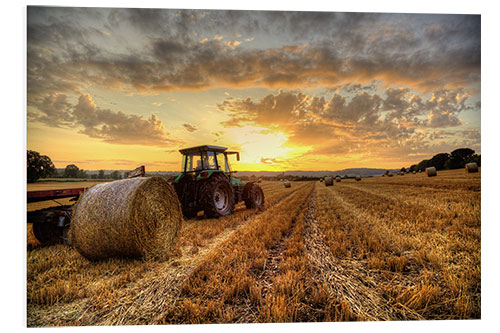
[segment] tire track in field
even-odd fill
[[[253,214],[244,219],[238,226],[229,228],[210,240],[208,244],[195,254],[183,254],[181,258],[161,265],[150,272],[145,274],[141,280],[136,283],[133,288],[128,288],[114,303],[103,309],[98,309],[90,299],[84,308],[93,308],[95,311],[83,313],[77,320],[82,325],[124,325],[131,323],[143,322],[145,324],[158,321],[167,309],[175,305],[179,298],[182,285],[192,274],[201,263],[221,244],[231,238],[238,229],[265,211],[273,208],[296,192],[303,188],[306,184],[295,188],[284,195],[280,196],[270,204],[266,204],[266,210],[258,210]]]
[[[377,320],[396,320],[400,319],[392,308],[388,306],[387,300],[382,297],[376,289],[376,282],[366,273],[366,269],[360,263],[353,260],[340,260],[332,255],[327,245],[325,237],[320,228],[316,215],[315,203],[316,201],[316,192],[314,192],[306,212],[305,231],[305,243],[308,260],[310,264],[310,270],[313,277],[326,287],[331,297],[339,302],[346,301],[349,306],[351,311],[356,314],[357,319],[374,321]],[[349,210],[353,208],[343,202],[343,206]]]
[[[284,252],[288,251],[288,241],[296,231],[297,223],[300,223],[300,216],[303,210],[307,205],[314,191],[314,184],[306,194],[307,202],[300,203],[300,207],[291,218],[290,225],[286,231],[282,234],[281,238],[274,243],[269,250],[264,266],[258,275],[253,272],[250,274],[255,274],[256,278],[255,282],[257,290],[260,290],[260,296],[262,303],[270,300],[280,292],[276,288],[275,283],[277,278],[284,273],[282,265],[285,261]],[[237,318],[236,323],[244,323],[259,322],[262,309],[258,307],[247,298],[243,304],[239,304],[233,308]],[[307,187],[307,182],[299,187],[301,189]]]

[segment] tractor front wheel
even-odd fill
[[[250,183],[245,186],[246,187],[244,191],[244,201],[247,209],[256,208],[258,208],[264,205],[264,194],[262,189],[259,184],[254,183]]]
[[[202,205],[204,213],[207,217],[214,218],[231,214],[233,212],[235,203],[234,196],[234,191],[228,178],[221,174],[213,174],[202,186],[200,192],[200,202]]]

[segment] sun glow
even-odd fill
[[[228,132],[228,136],[235,144],[241,153],[241,159],[238,164],[241,169],[252,171],[265,170],[278,170],[287,169],[290,165],[289,161],[295,157],[307,151],[309,147],[291,147],[286,145],[288,138],[286,134],[276,129],[270,129],[262,127],[248,125],[244,127],[232,129]]]

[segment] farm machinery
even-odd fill
[[[169,178],[169,182],[173,185],[182,208],[183,215],[187,218],[193,218],[202,210],[206,217],[213,218],[232,214],[236,204],[243,201],[247,208],[258,208],[264,205],[265,198],[261,187],[255,182],[249,182],[245,183],[233,176],[237,171],[231,170],[228,156],[235,156],[239,162],[239,152],[228,151],[225,147],[206,145],[179,150],[182,155],[182,163],[181,172]],[[68,233],[70,228],[73,209],[78,198],[85,192],[86,188],[71,188],[73,189],[33,191],[27,191],[27,203],[32,203],[52,200],[58,203],[57,200],[70,198],[72,204],[53,207],[27,212],[27,222],[33,224],[33,233],[40,242],[49,244],[69,242]],[[145,167],[142,166],[126,174],[126,178],[145,177]]]

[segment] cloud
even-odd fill
[[[186,131],[190,132],[194,132],[198,130],[197,126],[185,123],[181,125],[186,129]]]
[[[89,94],[80,96],[78,102],[73,109],[74,124],[83,126],[81,133],[93,138],[97,138],[109,143],[118,144],[130,144],[143,145],[166,146],[177,142],[167,136],[164,126],[161,120],[154,114],[148,119],[132,114],[126,114],[122,111],[115,112],[111,110],[97,107]]]
[[[262,157],[260,161],[261,163],[269,165],[278,164],[284,163],[284,161],[274,158],[268,158]]]
[[[351,84],[345,89],[357,90],[360,84],[377,80],[424,90],[462,87],[480,82],[480,17],[476,15],[357,14],[347,13],[169,10],[133,9],[88,9],[81,11],[69,8],[29,8],[28,15],[28,86],[29,102],[36,95],[75,92],[91,84],[108,89],[133,90],[141,93],[179,89],[203,89],[211,87],[249,87],[258,86],[274,88],[333,87],[343,84]],[[272,35],[275,41],[268,47],[246,47],[244,43],[235,48],[237,41],[223,41],[223,37],[228,31],[237,32],[243,36],[251,34],[253,38]],[[90,16],[102,24],[94,26],[86,23]],[[207,40],[200,44],[200,36],[212,36]],[[108,29],[111,35],[105,36],[98,31]]]
[[[460,136],[462,122],[458,117],[461,111],[474,109],[473,102],[469,100],[470,95],[463,89],[435,91],[429,95],[419,94],[409,88],[388,88],[381,94],[368,94],[365,89],[355,89],[359,92],[354,95],[333,93],[329,95],[317,96],[310,96],[298,91],[283,91],[265,96],[259,100],[228,98],[217,107],[231,118],[220,123],[226,127],[242,126],[248,124],[271,128],[278,128],[288,136],[287,145],[312,147],[310,154],[326,155],[352,153],[367,153],[384,156],[388,154],[416,154],[441,147],[445,144],[449,145]],[[472,138],[477,137],[477,133],[473,131],[466,134]]]
[[[66,95],[49,95],[34,104],[38,111],[34,111],[28,112],[28,121],[33,123],[37,121],[55,127],[70,127],[79,128],[79,133],[84,134],[90,137],[99,139],[105,142],[115,144],[129,144],[153,146],[165,146],[173,144],[179,144],[179,141],[171,138],[165,130],[163,123],[154,113],[149,119],[145,119],[141,116],[133,114],[126,114],[122,111],[113,111],[109,109],[103,109],[97,106],[89,94],[84,94],[79,97],[77,104],[73,105],[68,102]]]
[[[38,121],[50,126],[53,127],[67,126],[72,124],[73,118],[71,111],[71,104],[67,100],[67,96],[63,94],[51,94],[37,100],[32,104],[42,113],[28,111],[28,120],[33,121]]]

